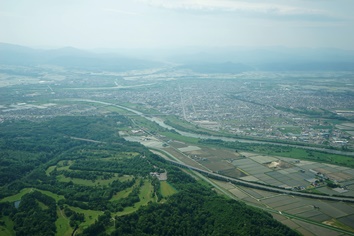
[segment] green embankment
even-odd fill
[[[223,147],[233,149],[237,151],[244,151],[257,153],[262,154],[278,156],[311,161],[331,164],[349,167],[354,168],[354,159],[352,156],[348,156],[336,154],[329,153],[316,150],[312,150],[294,147],[288,146],[281,146],[269,144],[244,143],[238,142],[227,142],[220,140],[200,140],[199,143],[203,145],[219,147]]]

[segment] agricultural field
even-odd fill
[[[318,191],[318,192],[333,195],[354,196],[354,169],[347,167],[305,160],[301,158],[290,158],[289,155],[298,157],[309,152],[309,151],[301,149],[297,150],[293,149],[293,155],[286,152],[284,156],[278,155],[267,155],[256,153],[230,150],[225,148],[213,148],[204,146],[186,146],[190,149],[182,147],[179,143],[179,154],[176,150],[169,147],[164,148],[165,151],[176,156],[185,163],[190,163],[190,165],[200,168],[201,165],[211,171],[228,176],[279,187],[292,189]],[[325,158],[329,157],[333,160],[341,160],[341,156],[333,154],[319,153]],[[338,184],[339,188],[328,188],[324,179],[328,179]],[[346,187],[341,191],[340,187]]]
[[[224,148],[210,147],[203,145],[197,145],[172,141],[168,144],[172,147],[166,147],[162,149],[182,161],[198,168],[204,167],[214,172],[228,176],[241,179],[284,188],[293,189],[296,191],[306,191],[314,193],[341,196],[354,197],[354,169],[349,167],[310,161],[300,158],[293,158],[276,155],[269,155],[252,152],[237,151]],[[292,196],[243,187],[215,180],[211,180],[217,185],[231,193],[235,198],[256,206],[262,208],[271,209],[279,214],[273,214],[277,219],[291,227],[306,235],[317,235],[321,233],[328,235],[336,235],[335,231],[310,224],[306,224],[301,221],[296,220],[296,218],[306,219],[310,222],[316,222],[320,224],[328,224],[349,231],[354,232],[354,228],[351,220],[354,214],[354,205],[350,203],[327,201]],[[306,150],[294,150],[292,154],[298,157],[307,152]],[[340,159],[338,155],[323,154],[323,156],[330,156],[333,160]],[[329,187],[328,182],[336,183],[339,187]],[[289,217],[282,218],[282,214]]]

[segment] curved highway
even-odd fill
[[[322,195],[300,192],[298,192],[285,189],[268,186],[256,183],[234,178],[229,177],[212,172],[200,169],[195,167],[171,160],[165,160],[167,161],[174,165],[181,167],[186,168],[208,175],[209,177],[213,177],[217,179],[226,181],[234,183],[239,185],[243,185],[248,187],[260,189],[268,191],[276,192],[281,193],[298,196],[326,200],[328,200],[350,202],[354,203],[354,198],[337,197],[333,196]]]

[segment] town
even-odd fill
[[[3,68],[1,75],[2,86],[13,83],[12,93],[21,96],[11,97],[8,93],[0,106],[0,120],[24,117],[32,118],[49,117],[59,114],[94,114],[96,109],[92,106],[86,104],[69,106],[55,101],[64,98],[96,99],[113,102],[117,104],[129,104],[158,116],[176,116],[179,121],[188,123],[197,129],[208,130],[243,138],[247,138],[314,145],[344,149],[352,149],[354,145],[354,109],[353,91],[354,87],[354,75],[346,72],[329,73],[291,73],[257,72],[238,74],[203,74],[172,68],[165,68],[117,73],[105,72],[69,71],[48,67],[40,75],[33,71],[34,77],[29,73],[17,80],[9,82],[13,75],[4,71],[17,71],[24,68]],[[45,98],[46,103],[39,104]],[[26,68],[30,71],[36,69],[32,68]],[[26,89],[21,88],[26,85]]]

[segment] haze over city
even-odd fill
[[[119,1],[107,0],[103,1],[83,0],[70,1],[22,0],[14,1],[0,0],[0,42],[16,44],[40,48],[56,48],[69,46],[84,49],[160,48],[169,49],[184,47],[258,47],[271,46],[354,49],[354,18],[352,12],[354,8],[354,2],[350,0],[333,1],[329,0],[296,0],[282,1],[278,0],[266,1],[255,0],[249,1],[223,0],[149,0]]]

